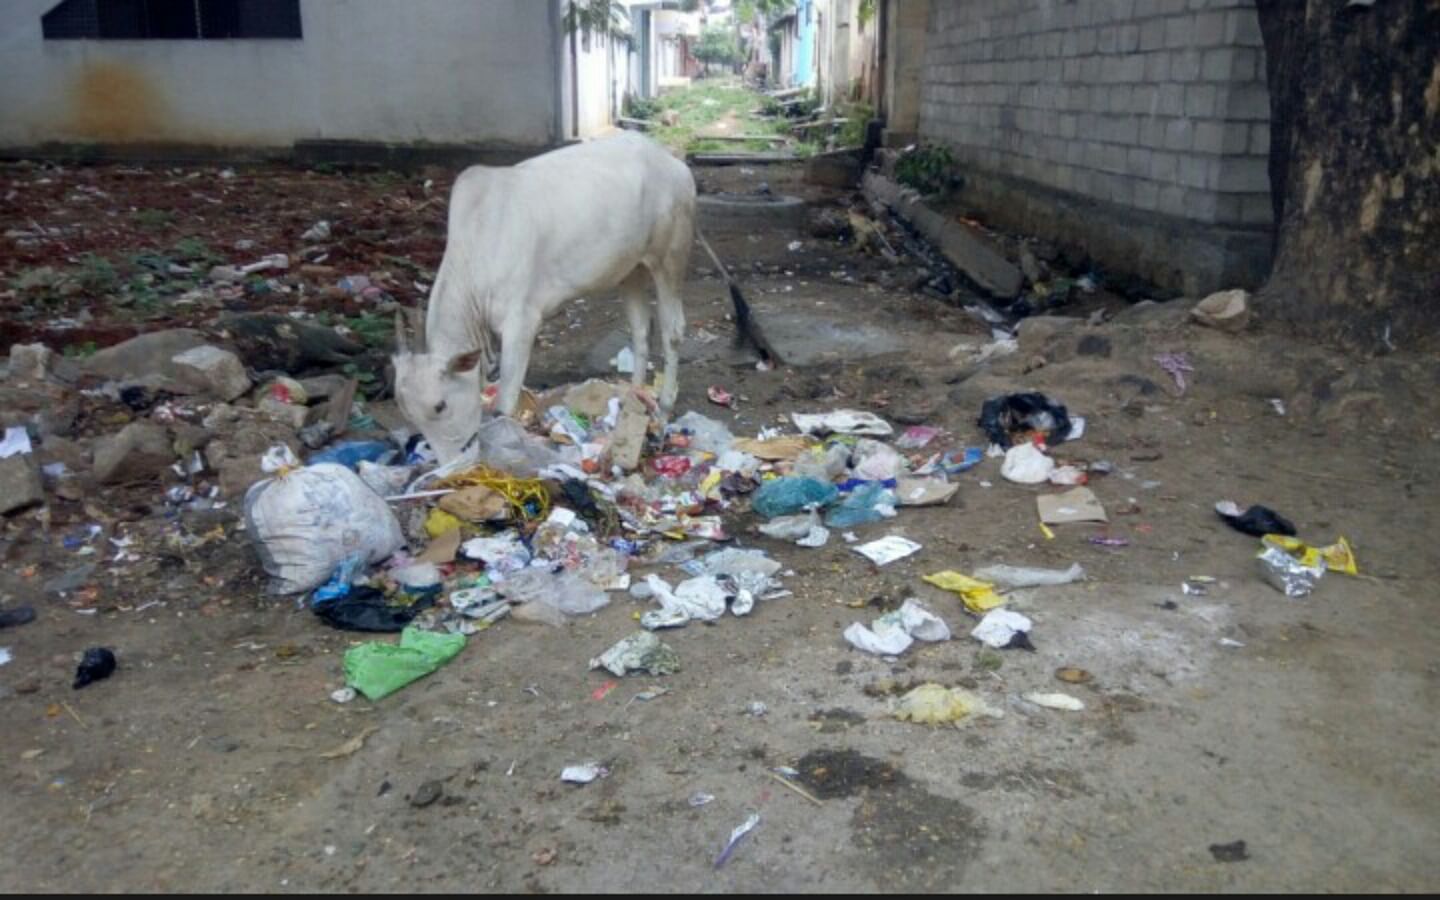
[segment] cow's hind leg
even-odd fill
[[[648,293],[649,275],[643,267],[639,266],[621,283],[619,290],[625,305],[630,327],[635,368],[632,378],[632,384],[638,387],[644,384],[648,375],[649,359],[649,332],[652,316]]]

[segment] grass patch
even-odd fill
[[[766,152],[793,148],[787,121],[755,119],[751,115],[760,111],[766,99],[733,80],[709,79],[662,95],[657,102],[656,121],[670,113],[674,117],[675,125],[660,125],[652,130],[651,135],[678,153]],[[763,141],[739,141],[717,140],[700,133],[712,129],[715,124],[728,119],[735,123],[735,133],[782,137],[788,139],[785,145]]]

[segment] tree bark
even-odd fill
[[[1272,109],[1271,177],[1278,225],[1275,268],[1260,298],[1265,307],[1302,333],[1372,351],[1440,347],[1440,0],[1377,0],[1371,5],[1348,0],[1256,0],[1266,52]]]

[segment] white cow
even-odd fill
[[[694,233],[696,187],[688,167],[650,139],[626,134],[553,151],[510,168],[472,167],[460,174],[451,193],[446,251],[430,294],[423,332],[410,347],[397,316],[396,397],[402,412],[424,435],[443,463],[457,457],[482,422],[482,398],[496,337],[501,345],[497,411],[513,414],[522,389],[534,341],[543,321],[570,300],[618,288],[628,312],[635,360],[634,384],[642,384],[647,371],[651,314],[646,289],[653,279],[664,365],[660,404],[668,413],[677,395],[678,345],[685,326],[681,295]]]

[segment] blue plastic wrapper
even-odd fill
[[[355,573],[359,570],[363,559],[358,556],[352,556],[343,561],[336,569],[333,575],[326,583],[315,589],[312,595],[312,605],[317,605],[347,596],[350,592]]]
[[[958,474],[976,466],[985,459],[983,450],[975,447],[965,448],[962,459],[956,460],[956,451],[947,452],[941,460],[940,465],[947,474]]]
[[[842,494],[847,494],[868,485],[878,485],[885,488],[892,489],[898,487],[898,481],[892,478],[881,481],[872,481],[860,479],[851,479],[838,483],[836,486]]]
[[[352,441],[341,443],[310,455],[307,460],[307,465],[327,463],[343,465],[353,470],[363,461],[379,464],[386,464],[396,455],[396,451],[390,444],[380,441]]]
[[[753,511],[766,518],[797,514],[812,505],[824,507],[834,502],[839,493],[834,485],[810,478],[784,477],[765,482],[756,492],[752,501]]]
[[[855,490],[826,514],[825,523],[828,528],[845,528],[879,521],[892,515],[897,499],[894,493],[885,487],[883,483],[873,482]]]

